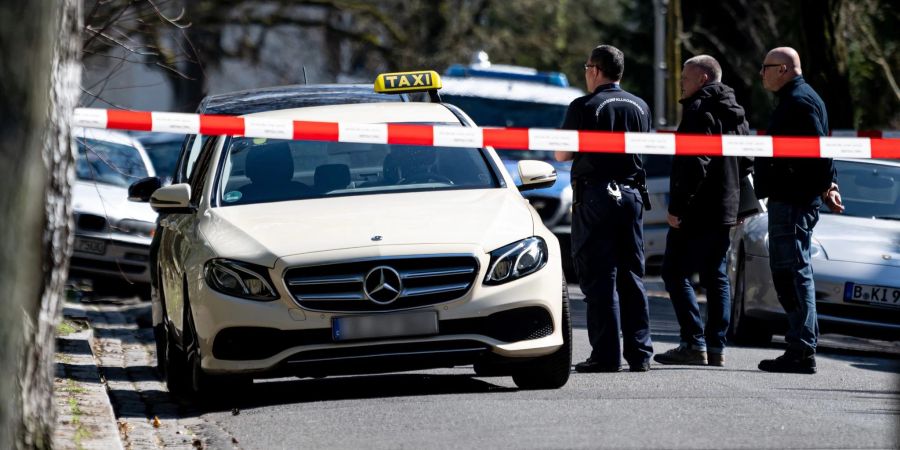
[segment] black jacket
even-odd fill
[[[618,131],[629,132],[650,132],[652,122],[648,105],[641,99],[621,89],[617,83],[598,86],[593,93],[573,100],[568,108],[562,128],[572,130]],[[640,156],[635,154],[575,153],[573,161],[571,175],[573,182],[580,179],[605,182],[614,180],[619,182],[632,181],[642,178],[643,172]]]
[[[754,175],[756,196],[761,199],[768,197],[773,200],[799,204],[809,204],[818,198],[837,178],[832,158],[780,158],[755,158]],[[766,134],[774,136],[784,135],[791,136],[827,136],[829,130],[827,112],[824,103],[819,96],[805,81],[802,76],[798,76],[776,92],[778,104],[772,115]]]
[[[669,213],[682,219],[683,226],[731,225],[736,223],[740,197],[740,179],[749,173],[752,163],[749,158],[697,156],[676,156],[673,161],[670,185]],[[677,132],[684,133],[714,135],[724,134],[743,135],[750,134],[744,110],[736,101],[733,89],[719,82],[713,82],[705,85],[690,97],[682,100],[683,114]]]

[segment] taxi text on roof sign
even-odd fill
[[[418,71],[416,72],[409,72],[387,73],[378,75],[375,82],[375,91],[379,93],[396,93],[413,92],[440,89],[442,86],[440,77],[436,71]]]

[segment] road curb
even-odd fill
[[[119,433],[113,407],[108,394],[106,382],[101,375],[96,354],[94,352],[94,335],[86,314],[79,304],[66,302],[63,317],[73,323],[77,324],[80,330],[57,336],[57,347],[55,357],[55,370],[53,399],[57,414],[53,440],[53,447],[59,449],[124,449]]]

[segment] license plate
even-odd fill
[[[101,240],[81,238],[76,237],[74,243],[74,250],[86,253],[101,255],[105,253],[106,242]]]
[[[852,283],[848,282],[845,286],[844,299],[847,302],[871,304],[896,307],[900,308],[900,288],[866,285]]]
[[[342,341],[391,337],[433,335],[438,333],[437,311],[389,314],[368,316],[356,316],[338,317],[332,319],[332,333],[334,341]]]

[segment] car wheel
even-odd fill
[[[158,348],[158,355],[163,355],[160,363],[161,371],[165,380],[168,391],[172,394],[178,396],[183,396],[189,392],[189,385],[190,375],[187,358],[184,352],[178,348],[167,325],[168,321],[166,320],[163,326],[162,348]]]
[[[572,333],[569,306],[568,292],[565,280],[563,280],[562,291],[562,323],[563,345],[553,353],[517,367],[513,373],[513,380],[520,389],[557,389],[565,385],[569,378],[572,358]]]
[[[243,376],[231,375],[212,375],[203,370],[201,363],[202,359],[198,335],[187,296],[185,296],[185,326],[187,373],[187,383],[189,393],[198,400],[205,402],[211,402],[222,398],[225,393],[229,398],[240,394],[242,389],[252,385],[252,378]]]
[[[747,316],[744,308],[745,296],[745,281],[746,277],[745,256],[742,246],[738,253],[737,268],[733,290],[731,320],[729,331],[730,338],[735,343],[740,345],[763,346],[770,344],[772,339],[773,333],[770,327],[765,322]]]

